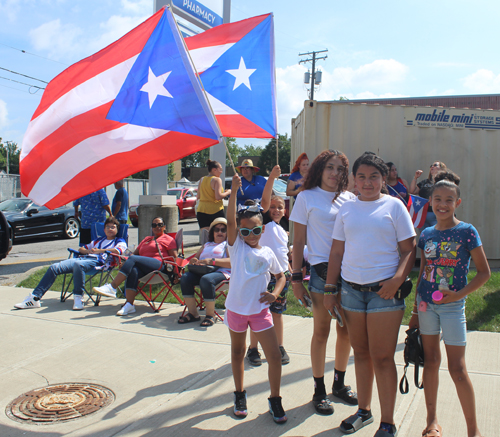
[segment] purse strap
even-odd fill
[[[160,248],[156,238],[154,237],[153,237],[158,251],[162,262],[162,269],[165,265],[165,262]]]

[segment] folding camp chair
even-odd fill
[[[165,265],[163,269],[154,271],[139,279],[140,285],[137,290],[143,297],[155,312],[159,312],[169,293],[183,306],[184,302],[173,289],[172,279],[179,278],[187,262],[183,257],[183,243],[182,239],[183,233],[182,227],[176,234],[169,234],[176,242],[178,253],[178,257],[175,262],[171,257],[164,259]],[[153,290],[153,285],[158,285],[159,289]]]
[[[227,293],[229,289],[229,279],[225,279],[216,286],[215,293],[215,301],[221,297],[225,298],[227,297]],[[205,310],[205,305],[204,301],[203,296],[199,287],[195,287],[195,291],[194,296],[196,304],[198,310]],[[214,314],[222,323],[224,319],[222,315],[218,313],[215,308]],[[185,315],[187,310],[187,306],[186,304],[182,313],[181,316],[182,317]]]
[[[90,300],[94,303],[94,306],[98,306],[101,299],[101,295],[96,295],[92,292],[92,288],[99,286],[112,281],[114,277],[113,273],[119,262],[119,258],[114,257],[112,262],[103,269],[92,269],[90,272],[86,273],[85,292]],[[66,275],[64,275],[60,301],[65,302],[73,293],[71,287],[73,280],[73,275],[68,280]],[[91,229],[92,241],[93,241],[105,235],[104,230],[104,223],[95,223]],[[128,241],[128,224],[121,224],[117,234],[117,238],[122,238],[126,241]],[[68,248],[69,254],[68,259],[82,256],[79,251]],[[123,295],[125,293],[121,290]]]

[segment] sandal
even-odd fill
[[[373,422],[374,418],[370,411],[370,416],[363,419],[363,416],[356,414],[350,416],[346,419],[342,421],[340,427],[339,427],[342,432],[347,434],[351,434],[357,431],[363,427]]]
[[[422,437],[442,437],[442,427],[439,425],[435,425],[435,427],[430,429],[426,428],[422,433]]]
[[[389,431],[384,428],[382,428],[382,424],[381,426],[377,431],[374,436],[375,437],[397,437],[398,431],[395,425],[391,425],[391,431]]]
[[[345,386],[340,389],[336,390],[332,386],[332,394],[336,397],[351,405],[358,405],[357,393],[352,390],[350,386]]]
[[[180,324],[184,324],[199,321],[200,319],[200,317],[195,317],[190,313],[189,313],[185,316],[183,316],[178,319],[178,323]]]
[[[312,401],[316,410],[319,414],[328,415],[330,415],[334,413],[334,409],[333,405],[331,401],[327,396],[326,394],[321,394],[319,395],[314,395]]]
[[[204,320],[200,323],[200,326],[205,327],[209,327],[214,325],[214,317],[212,316],[206,316]]]

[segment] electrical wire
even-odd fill
[[[67,66],[71,65],[62,62],[56,61],[52,59],[48,58],[20,49],[16,48],[0,42],[0,45],[16,50],[25,54],[28,54],[34,56],[51,61],[57,63]]]
[[[8,80],[14,82],[28,86],[31,88],[34,88],[38,89],[34,92],[36,93],[39,90],[43,90],[46,88],[36,86],[36,85],[29,84],[12,79],[1,76],[0,75],[0,79]],[[32,94],[35,94],[33,93],[29,92]]]
[[[43,83],[48,84],[48,82],[30,76],[20,73],[11,70],[5,69],[7,68],[0,67],[0,70],[2,70],[18,75],[35,80]]]

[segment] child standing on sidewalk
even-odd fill
[[[437,224],[422,231],[418,245],[422,254],[416,299],[409,327],[420,327],[425,359],[423,378],[427,412],[427,425],[422,434],[425,437],[441,437],[442,429],[437,420],[437,399],[439,379],[439,369],[441,361],[440,346],[441,330],[447,354],[449,371],[455,385],[465,418],[469,437],[481,437],[477,424],[474,390],[466,369],[465,356],[466,336],[465,297],[485,284],[490,276],[490,269],[477,230],[470,224],[459,221],[454,214],[456,209],[461,203],[459,187],[451,182],[443,180],[433,186],[431,196],[431,204],[437,220]],[[467,277],[471,256],[478,272],[468,285]]]
[[[274,180],[280,176],[281,172],[280,166],[276,165],[271,172],[263,192],[261,203],[264,214],[268,211],[271,221],[266,224],[266,230],[262,235],[260,243],[263,246],[269,247],[276,255],[282,271],[285,272],[286,283],[281,293],[269,307],[272,315],[281,354],[281,359],[282,365],[289,363],[290,359],[283,345],[284,337],[283,319],[282,314],[286,309],[287,300],[286,296],[288,289],[291,269],[289,265],[288,256],[289,252],[288,247],[288,237],[287,233],[279,223],[285,214],[285,203],[283,198],[272,194]],[[258,351],[258,341],[256,336],[251,330],[250,335],[250,344],[247,353],[247,358],[251,365],[258,366],[262,364],[260,354]],[[274,276],[272,276],[268,286],[268,291],[272,293],[276,285],[276,281]]]
[[[281,355],[269,306],[280,294],[285,284],[285,277],[276,257],[270,248],[260,246],[259,241],[264,230],[261,207],[252,201],[246,201],[244,206],[239,207],[238,216],[236,212],[237,193],[241,185],[241,178],[234,174],[232,182],[232,189],[227,212],[229,253],[231,260],[232,271],[226,305],[225,323],[229,329],[231,340],[231,364],[235,384],[234,413],[237,417],[247,417],[246,391],[244,389],[244,362],[246,347],[246,333],[248,326],[254,332],[264,351],[269,367],[268,374],[271,391],[269,399],[269,411],[277,424],[285,423],[287,418],[282,406],[280,394],[281,374]],[[270,278],[270,272],[276,276],[276,285],[273,293],[268,293],[267,288]]]

